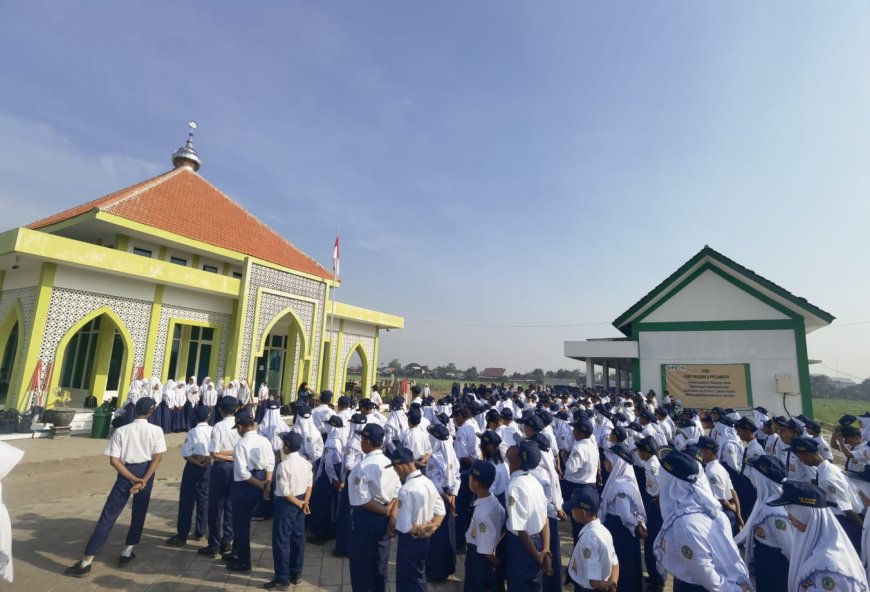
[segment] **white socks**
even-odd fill
[[[92,564],[94,557],[95,556],[84,556],[82,560],[81,561],[81,567],[86,567]]]
[[[121,555],[125,557],[129,557],[133,554],[134,545],[129,545],[122,551]]]

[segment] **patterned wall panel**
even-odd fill
[[[323,317],[322,311],[326,295],[326,284],[287,272],[252,263],[248,279],[247,305],[240,358],[240,371],[243,376],[248,376],[251,369],[253,353],[251,349],[253,342],[259,344],[263,330],[281,310],[292,307],[302,321],[306,341],[311,347],[311,365],[316,371],[319,363]],[[264,292],[257,328],[254,326],[257,292],[260,287],[283,293],[279,296]],[[294,296],[300,296],[314,300],[317,304],[317,308],[309,301],[295,299]]]
[[[53,361],[59,344],[64,335],[78,322],[100,308],[107,307],[117,314],[133,338],[133,368],[143,367],[144,363],[152,303],[151,302],[55,287],[52,292],[48,315],[39,355],[44,364]]]
[[[161,377],[163,372],[165,349],[167,344],[169,323],[171,318],[190,321],[205,322],[218,325],[220,329],[220,342],[218,346],[217,368],[211,369],[213,380],[223,379],[226,371],[226,362],[228,342],[231,330],[232,315],[228,314],[170,305],[162,305],[161,310],[156,345],[157,350],[154,354],[154,360],[152,370],[153,375]]]
[[[335,385],[336,370],[343,374],[345,370],[344,364],[348,356],[357,344],[360,344],[362,348],[365,352],[365,356],[368,362],[368,371],[370,374],[375,365],[374,356],[374,337],[361,335],[350,333],[344,333],[342,336],[342,346],[338,358],[338,368],[334,368],[330,372],[332,384],[338,387],[339,392],[344,389],[344,384]],[[364,382],[370,382],[369,380]]]
[[[37,288],[34,287],[3,291],[0,295],[0,322],[4,321],[6,316],[13,307],[16,300],[21,302],[23,317],[23,327],[19,327],[19,339],[23,338],[21,351],[26,352],[29,345],[32,334]],[[23,380],[24,360],[19,360],[16,375],[12,377],[9,393],[13,393],[18,391]]]
[[[335,331],[327,329],[325,332],[325,337],[330,340],[331,348],[330,354],[328,359],[323,362],[328,365],[329,370],[328,379],[328,385],[323,385],[318,388],[321,390],[328,389],[335,392],[335,378],[336,372],[335,355],[335,351],[338,341],[338,331]]]

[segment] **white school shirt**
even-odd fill
[[[480,451],[479,440],[472,420],[468,420],[462,426],[457,429],[454,445],[457,458],[461,461],[465,458],[469,457],[473,459],[480,459]]]
[[[360,506],[372,500],[382,504],[388,504],[395,498],[401,485],[398,475],[392,468],[385,468],[390,463],[382,451],[378,449],[366,454],[360,462],[350,473],[347,484],[350,504],[352,506]]]
[[[311,418],[319,431],[323,434],[327,434],[327,426],[326,421],[335,413],[325,404],[320,404],[311,411]]]
[[[505,510],[494,495],[490,494],[488,497],[475,499],[473,513],[469,527],[465,534],[466,543],[475,545],[479,554],[489,555],[495,552],[498,543],[505,523]]]
[[[811,438],[818,444],[819,448],[819,452],[824,459],[829,461],[833,461],[833,455],[829,445],[827,441],[820,435]]]
[[[593,484],[597,482],[598,470],[600,459],[598,448],[592,438],[577,441],[575,440],[564,466],[564,479],[575,484]]]
[[[524,531],[533,536],[540,533],[547,521],[547,506],[548,502],[541,483],[526,471],[517,471],[511,475],[511,479],[507,488],[507,529],[516,536],[519,531]]]
[[[275,495],[279,498],[285,498],[288,496],[298,497],[304,495],[308,487],[313,487],[313,475],[311,463],[297,452],[293,452],[286,457],[278,466],[275,472]]]
[[[254,470],[263,470],[267,472],[273,472],[275,465],[275,453],[269,440],[255,431],[250,431],[245,434],[236,445],[233,452],[234,458],[233,470],[234,481],[239,482],[245,481],[251,477]]]
[[[209,456],[209,445],[213,428],[204,422],[196,425],[188,431],[184,442],[181,448],[181,457],[189,457],[194,455],[201,456]]]
[[[216,423],[213,428],[208,451],[211,453],[232,451],[241,438],[235,428],[235,417],[229,416]]]
[[[815,469],[806,465],[791,451],[784,445],[780,453],[780,459],[788,471],[787,479],[794,481],[812,481],[816,478],[816,473]]]
[[[216,406],[217,400],[217,392],[213,385],[209,385],[209,388],[203,389],[200,393],[202,402],[205,406],[212,407]]]
[[[643,462],[645,477],[645,487],[648,494],[653,497],[658,497],[660,493],[658,481],[658,476],[660,469],[660,461],[656,455],[652,455],[649,459]]]
[[[402,446],[411,450],[416,460],[420,459],[427,454],[432,454],[432,447],[429,434],[419,426],[411,428],[404,433],[401,438]]]
[[[150,462],[155,454],[164,453],[167,449],[162,429],[158,426],[151,424],[145,419],[136,419],[131,423],[123,426],[115,430],[105,450],[105,455],[119,458],[124,464],[132,464]]]
[[[733,486],[729,475],[723,466],[716,459],[708,462],[704,468],[713,496],[718,500],[725,500],[730,501],[733,497],[731,493]]]
[[[405,483],[401,486],[398,492],[398,509],[395,527],[399,532],[408,533],[415,526],[426,523],[435,516],[443,516],[447,513],[442,499],[431,480],[424,476],[421,471],[417,470],[406,477]]]
[[[507,487],[510,480],[510,474],[508,466],[506,462],[502,462],[497,464],[490,460],[489,463],[494,465],[496,470],[495,479],[490,489],[490,493],[495,496],[498,496],[506,493]]]
[[[581,587],[592,589],[590,580],[605,581],[609,578],[613,567],[619,564],[613,543],[612,535],[600,521],[596,519],[583,526],[579,533],[577,542],[572,553],[568,569],[572,580]]]
[[[818,486],[826,493],[827,501],[836,503],[836,507],[829,508],[836,515],[841,515],[846,511],[851,510],[859,514],[863,508],[863,505],[843,472],[831,462],[824,461],[816,467],[817,471]]]
[[[847,458],[846,461],[845,468],[850,471],[861,472],[864,470],[866,465],[870,464],[870,447],[865,442],[854,447],[851,451],[853,458]]]

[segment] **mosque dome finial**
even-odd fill
[[[197,125],[195,121],[190,121],[189,124],[190,131],[185,145],[176,150],[172,156],[172,163],[177,168],[184,166],[190,167],[193,171],[197,171],[201,165],[201,161],[193,145],[193,135]]]

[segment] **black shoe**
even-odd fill
[[[290,579],[290,584],[295,585],[299,584],[300,580],[300,576],[296,575],[297,576],[291,576]]]
[[[222,554],[221,559],[222,561],[226,562],[230,562],[234,563],[238,562],[238,557],[233,552],[230,552]]]
[[[201,541],[204,537],[205,536],[201,533],[194,533],[194,535],[188,540],[197,541]]]
[[[216,557],[218,553],[217,549],[211,546],[208,546],[198,549],[197,553],[201,555],[208,556],[212,558]]]
[[[221,555],[228,553],[230,553],[233,551],[233,547],[231,543],[225,545],[221,545],[220,550]]]
[[[176,547],[181,547],[186,546],[187,542],[186,540],[179,538],[176,534],[165,541],[165,545]]]
[[[72,566],[65,569],[64,573],[65,575],[80,578],[86,577],[90,574],[92,566],[90,564],[82,568],[81,560]]]
[[[246,574],[252,573],[251,564],[245,563],[231,562],[226,565],[226,568],[231,571]]]
[[[263,585],[263,588],[271,590],[289,590],[291,583],[290,581],[284,581],[272,580]]]
[[[118,561],[118,566],[123,567],[127,565],[131,562],[136,558],[136,554],[132,551],[129,557],[122,555],[119,556]]]

